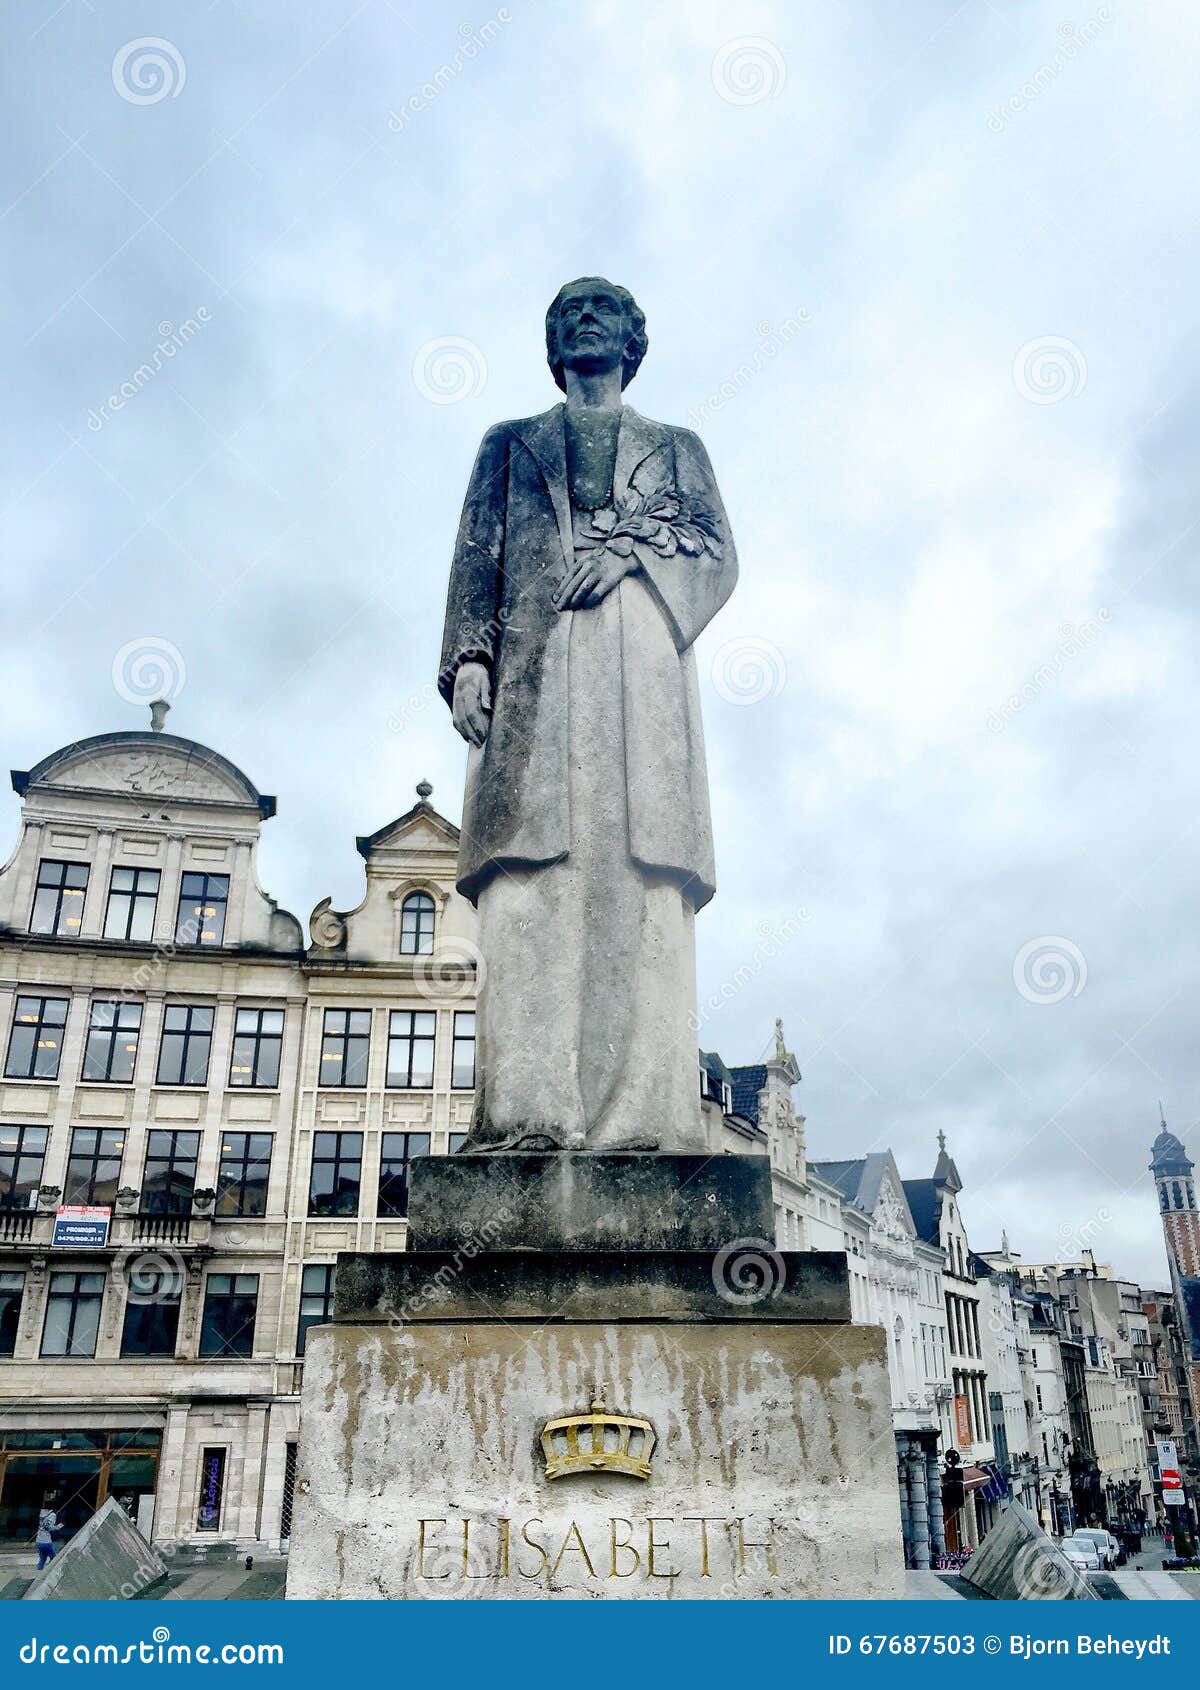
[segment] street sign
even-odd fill
[[[112,1208],[106,1206],[69,1205],[57,1207],[52,1240],[52,1245],[76,1248],[102,1248],[107,1245]]]
[[[1156,1447],[1163,1505],[1179,1507],[1186,1506],[1175,1441],[1170,1439],[1156,1439]]]

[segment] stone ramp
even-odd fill
[[[159,1552],[147,1543],[116,1498],[109,1498],[44,1569],[37,1573],[22,1596],[21,1600],[127,1600],[164,1586],[169,1571]]]
[[[1109,1576],[1127,1600],[1192,1599],[1187,1591],[1180,1586],[1171,1574],[1165,1572],[1118,1569],[1111,1572]]]

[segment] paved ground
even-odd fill
[[[167,1582],[141,1594],[134,1600],[278,1600],[283,1598],[287,1562],[285,1557],[255,1555],[253,1569],[245,1568],[244,1558],[226,1549],[200,1559],[173,1557],[169,1560],[170,1572]],[[31,1550],[0,1553],[0,1600],[18,1600],[23,1596],[36,1570],[36,1556]]]

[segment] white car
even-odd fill
[[[1099,1548],[1090,1538],[1075,1535],[1064,1538],[1060,1545],[1061,1551],[1075,1569],[1082,1572],[1097,1571],[1101,1570],[1101,1556]]]
[[[1094,1542],[1100,1554],[1102,1565],[1108,1569],[1116,1566],[1120,1557],[1121,1548],[1117,1539],[1107,1530],[1099,1528],[1079,1528],[1074,1532],[1073,1537],[1088,1539]]]

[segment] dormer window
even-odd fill
[[[80,932],[90,866],[85,863],[50,860],[40,861],[30,925],[31,934],[76,937]]]
[[[427,955],[433,952],[435,909],[434,899],[426,892],[417,890],[404,899],[401,910],[400,954],[405,955]]]

